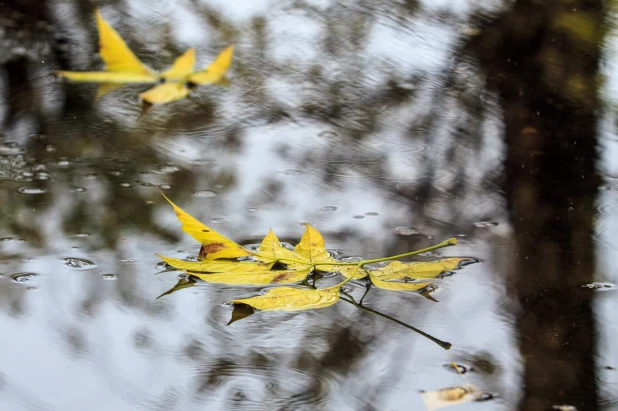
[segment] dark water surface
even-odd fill
[[[12,0],[0,6],[0,410],[424,410],[420,392],[466,383],[448,364],[453,361],[465,367],[468,381],[494,398],[453,407],[458,410],[618,410],[618,270],[618,137],[616,126],[618,67],[614,3],[597,0],[435,1],[286,1],[47,1]],[[470,256],[483,260],[445,279],[431,301],[415,294],[371,290],[366,303],[454,345],[449,352],[396,324],[346,304],[300,313],[260,313],[226,327],[232,311],[221,302],[261,290],[204,283],[155,299],[178,282],[179,272],[164,272],[156,253],[179,258],[197,255],[199,244],[184,234],[160,190],[199,219],[241,244],[255,244],[272,228],[283,241],[296,242],[308,221],[324,234],[327,246],[341,257],[377,258],[425,247],[455,236],[460,244],[433,255]],[[97,6],[140,58],[152,68],[163,70],[186,48],[196,47],[199,65],[206,65],[225,45],[236,44],[229,88],[203,87],[184,100],[140,114],[139,87],[126,86],[93,103],[95,86],[64,83],[53,78],[54,69],[89,70],[100,68],[93,14]],[[360,297],[365,287],[355,284],[351,291]]]

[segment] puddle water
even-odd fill
[[[236,46],[226,86],[199,86],[179,101],[142,110],[138,95],[150,85],[124,85],[95,100],[96,86],[53,78],[55,70],[100,70],[93,4],[79,5],[53,0],[42,6],[11,0],[0,8],[0,267],[0,410],[424,410],[423,391],[460,410],[618,409],[617,357],[618,269],[618,121],[618,46],[616,28],[602,26],[614,13],[603,1],[540,2],[396,1],[375,2],[275,1],[145,2],[122,0],[101,5],[101,13],[147,66],[162,73],[189,47],[195,48],[198,68],[206,67],[229,43]],[[362,304],[392,319],[341,301],[324,309],[295,312],[259,312],[227,325],[234,310],[222,303],[267,293],[274,285],[238,286],[203,281],[164,264],[156,254],[195,263],[201,246],[185,232],[161,192],[204,224],[254,251],[271,227],[289,252],[299,240],[308,221],[323,234],[330,255],[348,263],[423,249],[455,236],[458,245],[405,258],[405,262],[464,257],[420,290],[397,291],[371,286]],[[367,278],[346,283],[343,291],[359,300],[367,289]],[[319,287],[337,284],[343,277],[333,271],[314,275]],[[449,351],[391,319],[401,321],[452,345]],[[398,287],[415,287],[418,277],[399,277]],[[244,253],[243,265],[255,257]]]

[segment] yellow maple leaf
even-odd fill
[[[253,253],[225,237],[209,227],[205,225],[180,208],[164,195],[162,196],[171,204],[175,211],[178,219],[182,224],[182,229],[202,244],[200,252],[200,258],[211,260],[222,258],[235,258],[253,255]]]

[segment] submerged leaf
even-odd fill
[[[346,265],[344,266],[318,266],[315,268],[322,271],[333,272],[338,272],[343,275],[346,279],[353,275],[355,280],[361,279],[367,277],[367,271],[363,268],[357,271],[356,266],[352,265]]]
[[[213,84],[226,81],[224,77],[231,64],[233,54],[234,46],[229,46],[220,53],[216,58],[213,63],[203,70],[193,73],[188,76],[188,81],[195,84],[202,85]]]
[[[431,301],[436,302],[440,302],[432,296],[428,288],[425,289],[419,292],[419,295]]]
[[[253,314],[254,314],[254,309],[250,306],[246,304],[239,303],[234,305],[231,320],[226,324],[229,325],[239,320],[241,320]]]
[[[311,273],[311,268],[303,270],[276,270],[264,271],[244,272],[206,273],[200,273],[188,272],[188,274],[199,278],[204,281],[212,283],[216,283],[240,285],[267,285],[290,284],[302,281]]]
[[[269,270],[273,265],[274,263],[241,262],[235,261],[214,261],[210,260],[200,261],[189,261],[173,258],[164,257],[157,254],[158,257],[171,266],[177,269],[182,270],[200,273],[246,272],[265,271]]]
[[[428,411],[431,411],[450,406],[476,401],[482,398],[483,393],[476,388],[470,385],[464,385],[466,386],[444,388],[439,390],[424,392],[421,395],[422,398]]]
[[[372,278],[377,278],[384,281],[412,279],[429,279],[434,278],[442,273],[456,269],[462,265],[476,260],[469,258],[446,258],[444,259],[427,262],[419,262],[403,263],[399,261],[394,261],[380,269],[371,271]]]
[[[253,255],[252,252],[244,248],[208,227],[178,207],[164,195],[163,196],[173,207],[179,220],[182,224],[182,230],[190,235],[202,244],[199,257],[203,259],[234,258]]]
[[[157,297],[157,299],[170,294],[179,290],[192,287],[194,286],[196,282],[194,279],[190,278],[181,278],[176,285],[169,290]]]
[[[385,290],[398,291],[417,291],[426,287],[432,284],[432,282],[414,282],[392,281],[384,281],[378,278],[373,276],[373,272],[370,272],[369,276],[373,284],[377,287]]]
[[[328,307],[336,303],[339,299],[339,288],[313,289],[304,289],[289,287],[280,287],[269,290],[266,294],[250,298],[233,300],[234,304],[241,303],[249,305],[254,308],[264,311],[274,310],[285,311],[297,311],[322,308]]]

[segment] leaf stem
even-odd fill
[[[409,329],[427,338],[442,347],[443,349],[448,350],[452,347],[451,343],[440,340],[414,327],[400,321],[392,317],[357,303],[353,298],[350,300],[346,298],[340,297],[340,299],[349,303],[362,310],[364,310],[392,321]]]
[[[362,305],[363,303],[363,301],[371,288],[372,284],[371,282],[368,282],[365,287],[367,287],[366,288],[365,292],[361,298],[360,302],[359,300],[359,305]]]
[[[428,247],[423,249],[398,255],[376,259],[359,261],[359,264],[365,265],[366,264],[378,263],[380,262],[394,260],[423,253],[450,246],[453,246],[457,244],[457,240],[454,238],[450,238],[450,239],[442,242],[433,246]]]

